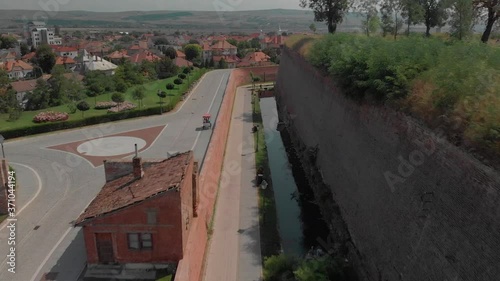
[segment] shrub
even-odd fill
[[[174,80],[174,84],[179,85],[183,84],[183,80],[179,78],[178,78]]]
[[[190,73],[192,69],[188,67],[187,67],[183,69],[183,73],[186,74]]]
[[[74,105],[76,104],[72,102],[68,104],[67,105],[68,109],[70,114],[72,114],[76,113],[77,109],[76,105]]]
[[[109,109],[118,105],[117,104],[116,102],[98,102],[94,108],[99,110],[102,109]]]
[[[135,104],[128,102],[123,102],[119,104],[119,105],[109,109],[108,110],[109,113],[115,113],[124,111],[133,109],[137,106]]]
[[[265,281],[271,281],[290,280],[290,278],[293,278],[293,271],[298,267],[298,262],[295,258],[287,256],[280,254],[282,255],[273,256],[265,258],[263,271],[263,276]]]
[[[182,73],[178,74],[178,77],[181,79],[185,79],[186,78],[186,74]]]
[[[21,117],[22,111],[20,109],[15,109],[11,111],[9,115],[9,119],[7,120],[11,121],[15,121],[17,120]]]
[[[171,83],[169,83],[166,85],[166,89],[169,90],[171,90],[175,88],[175,85]]]
[[[116,102],[117,103],[121,103],[125,101],[125,98],[123,94],[121,93],[114,93],[111,97],[112,101]]]
[[[38,114],[33,118],[33,122],[37,123],[54,122],[61,121],[65,121],[69,119],[69,114],[64,112],[57,112],[49,111],[47,112],[42,112]]]
[[[78,111],[79,109],[82,113],[82,117],[84,116],[84,112],[90,109],[90,105],[85,101],[82,101],[77,104]]]

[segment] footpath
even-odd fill
[[[245,88],[237,89],[224,161],[222,179],[216,204],[212,236],[206,258],[204,281],[261,281],[262,269],[262,264],[260,246],[259,213],[258,204],[259,200],[258,191],[255,185],[255,151],[252,130],[253,123],[252,114],[251,93]]]

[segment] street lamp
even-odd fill
[[[3,144],[5,140],[5,139],[0,133],[0,146],[1,144],[3,158],[5,158],[4,148]]]

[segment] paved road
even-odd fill
[[[255,187],[255,158],[254,137],[251,131],[253,124],[252,116],[251,93],[247,88],[238,88],[235,101],[223,168],[223,173],[228,176],[228,181],[220,185],[214,221],[214,229],[207,255],[206,268],[203,281],[261,281],[262,269],[258,205],[259,200],[257,187]]]
[[[7,159],[17,171],[19,188],[17,193],[16,254],[16,274],[7,271],[6,256],[8,252],[7,238],[9,233],[5,223],[0,226],[0,280],[19,281],[38,281],[46,272],[55,272],[56,280],[69,281],[75,280],[83,269],[86,257],[80,228],[72,228],[71,224],[92,200],[105,182],[102,166],[96,168],[82,158],[70,153],[50,149],[46,147],[82,140],[111,135],[127,131],[168,124],[153,144],[146,150],[140,153],[143,158],[166,158],[169,152],[193,150],[196,160],[202,160],[211,136],[211,130],[200,131],[202,115],[208,111],[215,117],[218,112],[224,93],[230,70],[221,70],[207,73],[183,105],[175,112],[159,116],[128,120],[80,129],[9,141],[4,145]]]

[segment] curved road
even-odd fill
[[[95,167],[81,157],[67,152],[49,149],[47,147],[83,140],[162,125],[166,126],[150,147],[140,153],[142,158],[167,158],[170,152],[194,150],[195,159],[202,162],[213,130],[199,130],[204,112],[210,112],[214,120],[220,107],[231,70],[218,70],[207,73],[183,104],[174,112],[165,115],[128,120],[79,129],[8,141],[4,144],[7,160],[16,170],[19,187],[16,199],[16,274],[8,272],[7,256],[9,247],[6,240],[9,234],[5,221],[0,227],[0,280],[23,281],[39,281],[47,271],[57,280],[69,281],[76,280],[84,267],[86,259],[81,228],[72,228],[72,223],[98,193],[105,182],[103,166]]]

